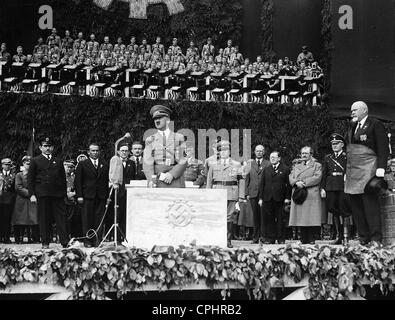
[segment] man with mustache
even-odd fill
[[[350,194],[350,202],[353,218],[356,224],[358,234],[360,238],[361,244],[376,243],[381,243],[382,238],[380,208],[377,194],[365,192],[365,187],[372,177],[384,178],[385,170],[389,153],[388,140],[385,127],[379,120],[372,118],[368,116],[368,107],[364,101],[357,101],[352,104],[351,109],[351,124],[348,130],[346,138],[347,146],[347,164],[345,186],[345,193]]]

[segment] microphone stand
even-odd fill
[[[99,245],[99,247],[101,246],[110,234],[113,229],[114,231],[114,240],[113,242],[116,249],[118,246],[118,244],[117,229],[123,237],[126,242],[127,242],[125,234],[122,231],[119,226],[117,217],[118,215],[118,189],[120,188],[114,188],[114,186],[111,187],[110,195],[107,201],[108,202],[107,207],[111,201],[111,192],[114,191],[114,220],[112,225],[108,231]],[[118,145],[123,139],[132,137],[128,133],[122,137],[117,140],[115,144],[115,153],[112,159],[114,159],[114,157],[118,157],[117,155],[117,151]]]

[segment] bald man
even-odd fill
[[[346,136],[347,148],[347,162],[345,186],[345,193],[350,194],[350,203],[352,211],[352,215],[355,222],[360,239],[362,245],[371,242],[376,242],[381,243],[382,239],[380,208],[377,194],[365,194],[364,189],[369,180],[374,176],[380,177],[384,177],[386,165],[389,153],[388,140],[385,127],[381,122],[368,116],[368,107],[364,101],[357,101],[352,104],[351,109],[351,124]]]

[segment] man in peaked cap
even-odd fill
[[[40,147],[41,155],[32,159],[28,173],[28,189],[31,203],[37,203],[37,208],[42,245],[44,249],[48,248],[51,241],[52,233],[52,221],[55,221],[57,231],[59,235],[60,241],[63,247],[67,247],[69,239],[67,235],[66,226],[66,211],[64,199],[67,195],[67,187],[65,171],[63,161],[52,154],[54,149],[53,142],[50,137],[45,136],[40,139]]]
[[[344,239],[344,228],[347,228],[348,224],[348,217],[350,214],[349,210],[347,209],[346,200],[344,192],[344,178],[346,169],[347,159],[344,149],[345,145],[345,140],[340,134],[334,133],[330,136],[331,147],[333,152],[325,156],[323,163],[322,178],[320,188],[321,197],[326,199],[327,210],[333,214],[333,223],[336,236],[333,244],[341,244]],[[341,216],[344,223],[344,227],[341,223]]]
[[[241,173],[242,168],[241,163],[230,158],[230,142],[222,140],[217,145],[219,156],[218,162],[212,164],[209,168],[207,179],[207,189],[223,189],[227,190],[227,246],[230,248],[234,247],[231,242],[234,232],[234,224],[237,224],[236,204],[240,199],[245,199],[245,184],[241,183],[242,178]]]
[[[153,186],[157,179],[157,187],[178,188],[185,188],[184,174],[187,164],[184,154],[185,147],[184,136],[178,133],[171,131],[169,127],[171,110],[163,105],[156,105],[151,108],[150,113],[154,121],[157,132],[146,139],[143,161],[143,169],[147,179],[149,188]]]

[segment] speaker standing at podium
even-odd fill
[[[185,188],[184,172],[187,166],[187,162],[184,155],[185,147],[184,136],[178,133],[171,131],[169,127],[171,110],[164,106],[158,104],[151,108],[150,113],[154,120],[156,128],[158,129],[157,133],[147,138],[145,144],[143,169],[147,179],[149,188],[156,184],[152,177],[153,175],[157,175],[157,187],[168,188]]]

